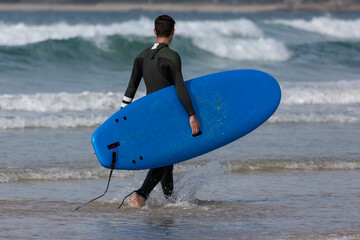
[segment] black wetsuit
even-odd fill
[[[132,102],[138,87],[142,78],[144,78],[145,83],[148,94],[152,93],[168,86],[175,85],[176,92],[179,99],[185,108],[189,116],[194,115],[195,113],[191,101],[190,96],[184,82],[181,70],[181,60],[179,54],[169,48],[167,44],[163,43],[155,43],[154,46],[145,50],[137,56],[134,62],[132,74],[126,91],[123,99],[122,106],[123,107]],[[161,181],[162,188],[165,196],[170,197],[173,192],[173,165],[165,167],[150,169],[142,186],[136,193],[147,199],[150,193],[159,182]]]

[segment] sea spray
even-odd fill
[[[174,184],[176,187],[174,195],[174,199],[178,202],[187,202],[192,203],[196,202],[196,193],[201,189],[206,189],[208,193],[208,198],[211,199],[211,193],[212,191],[211,186],[211,182],[217,177],[221,175],[226,174],[227,170],[226,167],[222,166],[219,161],[204,161],[201,165],[197,165],[198,167],[194,169],[183,172],[177,176]]]

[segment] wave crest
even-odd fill
[[[265,61],[283,61],[287,60],[291,57],[291,53],[287,49],[284,44],[281,43],[270,38],[261,38],[254,39],[210,39],[199,39],[193,43],[201,49],[209,52],[219,57],[237,60],[245,60],[256,61],[260,60]]]
[[[187,21],[179,20],[176,24],[176,34],[183,38],[190,39],[194,47],[200,48],[217,56],[237,60],[278,61],[283,61],[289,59],[291,54],[283,43],[269,37],[265,37],[261,29],[252,21],[248,19],[241,18],[233,20],[201,20]],[[91,42],[98,48],[104,51],[109,51],[112,41],[109,37],[116,36],[121,36],[127,39],[122,41],[130,41],[135,36],[137,40],[141,39],[147,41],[154,36],[153,31],[153,21],[146,17],[142,17],[136,20],[130,20],[123,22],[107,24],[90,24],[86,23],[70,24],[66,22],[60,22],[47,25],[29,25],[25,23],[15,23],[11,24],[0,22],[0,45],[7,46],[21,46],[38,43],[46,41],[63,41],[75,38],[81,38]],[[128,51],[126,48],[121,51]]]
[[[326,16],[324,17],[314,17],[310,20],[298,19],[291,20],[279,19],[271,21],[271,22],[276,24],[280,24],[291,27],[297,29],[329,36],[338,38],[347,39],[360,39],[360,19],[351,20],[347,20],[337,19],[330,17]]]
[[[31,44],[41,42],[48,40],[64,40],[77,37],[88,38],[92,38],[116,35],[124,35],[122,36],[130,35],[150,37],[153,36],[152,31],[152,22],[147,18],[142,17],[138,20],[130,20],[126,22],[119,23],[105,24],[70,24],[66,22],[60,22],[47,25],[30,25],[23,23],[8,24],[0,21],[0,45],[15,46]],[[148,29],[151,31],[138,31],[138,29]]]

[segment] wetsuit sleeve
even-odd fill
[[[131,103],[134,97],[140,83],[141,79],[143,75],[142,71],[143,67],[143,58],[139,57],[137,57],[134,62],[131,77],[128,86],[126,90],[122,101],[121,108],[125,107],[126,106],[130,103]]]
[[[176,92],[179,99],[185,108],[189,116],[195,115],[195,111],[194,111],[189,92],[184,82],[181,70],[181,61],[180,56],[176,53],[174,65],[175,63],[175,68],[173,74],[174,83]]]

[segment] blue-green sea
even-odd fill
[[[76,207],[102,194],[106,186],[109,170],[101,167],[93,153],[90,138],[95,129],[119,108],[130,76],[134,59],[141,51],[154,43],[153,20],[163,12],[132,11],[128,12],[11,12],[1,11],[0,19],[0,239],[360,239],[360,13],[287,12],[235,13],[165,12],[175,18],[175,37],[170,47],[180,53],[184,78],[189,79],[216,72],[238,69],[257,69],[268,73],[278,80],[282,90],[282,99],[278,110],[267,122],[250,134],[222,148],[194,159],[175,165],[175,201],[169,203],[162,195],[161,188],[156,188],[143,209],[134,209],[127,199],[121,210],[116,209],[127,194],[140,187],[147,171],[114,171],[109,191],[104,197],[77,211]],[[135,98],[145,96],[145,87],[142,83]]]

